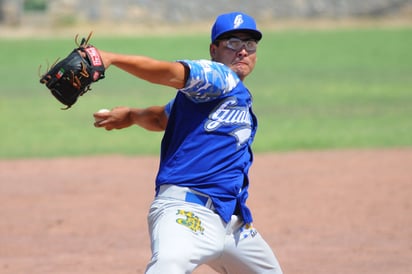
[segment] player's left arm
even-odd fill
[[[176,62],[160,61],[146,56],[130,55],[118,54],[116,53],[99,50],[101,56],[106,70],[109,66],[113,65],[139,78],[152,83],[163,85],[180,89],[185,86],[187,69],[182,63]]]
[[[95,127],[102,127],[107,130],[118,129],[129,127],[133,125],[137,125],[147,130],[152,131],[164,131],[168,122],[168,118],[165,112],[165,106],[149,106],[151,107],[143,108],[119,107],[114,108],[109,112],[97,112],[93,114],[96,120],[95,124],[94,122]]]

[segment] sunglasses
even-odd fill
[[[243,40],[238,38],[233,37],[223,41],[225,43],[224,45],[228,48],[232,50],[237,51],[245,47],[245,49],[249,52],[251,52],[256,51],[258,42],[256,40],[252,39]]]

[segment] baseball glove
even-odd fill
[[[56,99],[67,107],[62,109],[68,109],[77,101],[78,97],[89,91],[92,83],[104,78],[105,68],[100,55],[96,48],[89,44],[88,43],[92,34],[92,31],[87,38],[82,38],[80,45],[78,42],[78,34],[75,38],[75,42],[78,47],[73,50],[68,56],[57,63],[58,59],[45,74],[41,76],[40,83],[45,85]]]

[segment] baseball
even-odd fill
[[[100,113],[110,112],[110,110],[106,109],[101,109],[97,112]]]
[[[103,113],[110,112],[110,110],[106,109],[101,109],[96,113]],[[103,118],[99,118],[95,117],[95,122],[99,122],[105,120]]]

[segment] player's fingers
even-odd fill
[[[109,131],[115,128],[111,122],[107,120],[99,120],[101,121],[96,121],[94,124],[95,127],[100,128],[104,128]]]
[[[94,122],[94,126],[97,128],[103,127],[101,124],[101,122]]]
[[[97,112],[93,113],[94,121],[95,119],[94,126],[97,127],[106,127],[108,120],[111,116],[110,115],[110,111],[105,109],[102,109]]]
[[[97,112],[93,114],[95,120],[104,120],[110,117],[110,112]]]

